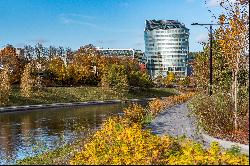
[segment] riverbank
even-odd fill
[[[44,88],[38,92],[33,93],[29,98],[22,97],[20,93],[20,89],[17,87],[13,87],[11,92],[10,99],[9,103],[4,107],[11,106],[18,106],[31,105],[44,104],[61,103],[84,102],[88,101],[107,100],[118,100],[135,99],[152,98],[161,97],[165,97],[173,95],[177,93],[176,89],[170,88],[151,88],[147,90],[137,90],[129,91],[128,93],[124,94],[115,91],[111,89],[107,89],[99,87],[48,87]]]
[[[109,118],[95,134],[90,136],[85,143],[85,142],[77,148],[77,146],[65,154],[63,149],[58,152],[54,151],[39,155],[31,158],[27,158],[18,162],[18,164],[57,164],[60,160],[59,164],[105,164],[144,164],[180,164],[216,164],[248,164],[248,157],[235,152],[233,153],[229,151],[221,151],[217,144],[211,144],[210,149],[204,149],[199,145],[186,139],[177,139],[171,136],[166,136],[160,137],[142,128],[150,114],[157,118],[158,113],[168,108],[172,109],[181,105],[187,101],[194,94],[184,94],[179,96],[168,97],[160,102],[156,100],[149,103],[149,107],[143,108],[137,105],[134,105],[124,110],[125,115],[119,118],[115,117]],[[177,131],[177,136],[181,135],[186,132],[183,132],[179,129],[182,124],[169,127],[171,128],[175,127]],[[186,118],[176,117],[176,122],[185,120]],[[194,134],[194,130],[192,129],[187,131],[192,136]],[[163,126],[167,124],[160,124]],[[168,154],[174,154],[169,156]]]
[[[79,107],[93,105],[103,105],[120,103],[135,102],[147,101],[151,101],[156,99],[158,98],[145,98],[141,99],[135,99],[117,100],[107,100],[103,101],[103,100],[96,101],[80,102],[66,103],[62,103],[44,104],[34,105],[16,106],[4,107],[0,107],[0,113],[11,112],[19,111],[32,110],[37,110],[55,108],[60,108],[75,107]],[[163,99],[166,97],[161,97],[159,98]]]

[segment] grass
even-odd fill
[[[165,97],[173,95],[177,93],[175,89],[171,88],[153,88],[146,90],[136,90],[130,91],[125,94],[120,93],[110,89],[104,89],[100,87],[48,87],[43,89],[38,92],[33,93],[30,98],[26,98],[21,96],[19,87],[14,86],[12,89],[9,103],[5,106],[14,106],[23,105],[42,104],[59,103],[76,102],[81,102],[97,100],[101,100],[124,99],[131,99],[136,98],[140,99],[144,98],[161,97]]]
[[[32,157],[27,157],[23,159],[19,160],[16,161],[16,164],[19,165],[68,165],[69,163],[69,161],[74,155],[75,154],[82,149],[82,145],[84,144],[84,138],[83,140],[79,139],[80,140],[75,140],[73,144],[67,144],[61,147],[56,148],[56,149],[45,152]]]

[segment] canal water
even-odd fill
[[[43,152],[49,149],[53,149],[65,143],[69,143],[86,135],[87,130],[93,130],[98,129],[103,120],[110,116],[115,114],[122,113],[122,109],[129,104],[120,103],[118,104],[96,105],[82,107],[39,110],[24,111],[8,113],[0,113],[0,165],[10,164],[14,164],[16,160],[35,155]]]

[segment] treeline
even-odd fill
[[[138,61],[129,57],[109,57],[105,56],[92,45],[81,46],[76,52],[69,48],[58,47],[58,48],[52,46],[48,47],[44,47],[41,43],[34,46],[26,46],[22,49],[18,50],[12,46],[8,45],[0,51],[0,70],[3,70],[4,66],[8,68],[10,80],[11,84],[21,84],[21,77],[25,70],[25,67],[29,64],[30,68],[31,78],[40,79],[41,84],[44,86],[79,86],[83,85],[96,86],[108,86],[110,87],[121,86],[126,89],[131,86],[146,88],[152,86],[152,82],[146,71],[140,69]]]

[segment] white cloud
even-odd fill
[[[89,26],[93,28],[99,28],[98,26],[91,22],[91,20],[95,18],[96,17],[85,15],[74,13],[69,13],[67,14],[60,14],[59,17],[60,21],[64,24],[76,24]]]
[[[196,41],[200,43],[207,42],[209,38],[207,33],[201,33],[203,34],[199,34],[196,38]]]

